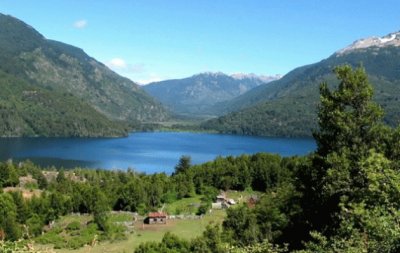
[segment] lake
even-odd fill
[[[0,160],[12,159],[18,161],[28,159],[42,166],[52,166],[70,168],[77,166],[92,168],[117,169],[125,169],[130,168],[147,173],[162,172],[171,173],[182,155],[189,155],[192,159],[192,163],[196,164],[212,160],[219,156],[224,156],[246,154],[253,154],[259,152],[277,153],[283,156],[303,155],[315,150],[316,145],[313,139],[301,138],[273,138],[215,134],[178,132],[147,132],[143,133],[133,133],[124,138],[0,138]]]

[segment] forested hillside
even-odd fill
[[[104,65],[86,54],[83,50],[60,42],[46,39],[33,28],[19,20],[10,16],[0,14],[0,70],[5,73],[16,82],[24,81],[23,85],[42,90],[56,101],[57,95],[67,93],[75,98],[52,104],[52,107],[42,105],[41,112],[48,115],[56,113],[60,114],[64,109],[57,106],[65,106],[75,108],[79,105],[83,107],[81,113],[87,122],[78,124],[96,126],[91,133],[91,128],[82,128],[78,127],[74,130],[62,129],[61,125],[55,129],[48,128],[48,135],[64,136],[71,131],[75,133],[74,136],[87,136],[112,135],[110,129],[101,129],[105,126],[104,122],[108,119],[132,123],[163,120],[169,116],[166,110],[136,84],[126,78],[119,76]],[[31,132],[26,126],[18,126],[20,121],[14,121],[15,127],[22,129],[13,133],[20,135],[42,135],[44,131],[35,131],[43,126],[35,126],[36,122],[43,122],[53,117],[40,119],[42,115],[32,111],[31,117],[39,119],[30,123]],[[68,123],[63,128],[76,124],[67,117],[63,120]],[[8,98],[4,96],[2,103],[9,103]],[[116,133],[121,133],[121,128],[117,127]],[[73,104],[69,104],[75,101],[85,101]],[[103,123],[95,121],[102,118]],[[9,134],[1,132],[0,136]],[[55,124],[53,121],[47,124]],[[97,116],[99,112],[102,116]]]
[[[156,98],[175,113],[180,115],[195,116],[204,116],[217,115],[217,110],[213,108],[216,107],[218,103],[230,100],[262,84],[265,84],[278,78],[278,76],[236,75],[229,75],[219,72],[215,73],[207,72],[191,76],[187,78],[161,81],[148,84],[143,87],[147,92]]]
[[[300,67],[290,72],[282,78],[267,85],[262,85],[224,104],[219,108],[224,112],[231,112],[226,115],[203,124],[204,129],[211,129],[226,133],[272,136],[311,136],[312,130],[316,130],[317,106],[319,98],[318,91],[319,82],[327,81],[333,86],[337,85],[332,70],[336,65],[349,64],[354,67],[362,65],[366,70],[375,90],[374,100],[386,110],[385,122],[394,127],[400,120],[400,109],[398,105],[400,90],[400,46],[383,45],[363,48],[358,48],[336,53],[326,59],[314,64]]]
[[[96,137],[101,136],[122,136],[127,134],[128,129],[125,123],[119,123],[110,120],[105,116],[91,107],[84,101],[67,92],[57,92],[30,85],[25,81],[5,73],[0,70],[0,117],[1,121],[0,130],[0,136],[5,137],[32,136],[45,136],[49,137],[62,136]]]

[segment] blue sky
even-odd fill
[[[296,67],[319,61],[358,39],[375,35],[380,36],[400,30],[400,0],[337,0],[333,1],[315,0],[142,0],[41,0],[0,0],[0,12],[14,16],[31,25],[46,37],[80,47],[91,56],[106,64],[119,73],[141,83],[158,80],[187,77],[200,72],[211,71],[221,71],[227,73],[285,74]]]

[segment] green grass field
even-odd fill
[[[165,211],[169,214],[191,214],[196,213],[199,205],[200,205],[201,201],[201,195],[197,195],[197,196],[189,198],[184,198],[165,205],[164,211]]]
[[[168,220],[166,225],[161,224],[159,225],[144,225],[140,222],[135,223],[135,232],[128,234],[127,240],[123,240],[112,242],[106,241],[97,243],[93,246],[86,246],[75,250],[69,249],[54,249],[53,252],[68,253],[99,253],[103,252],[116,253],[128,252],[132,253],[137,246],[141,243],[151,241],[160,241],[166,232],[170,232],[175,234],[182,238],[190,239],[201,235],[202,233],[209,224],[221,224],[225,216],[225,211],[221,210],[215,210],[205,215],[202,219],[192,220]],[[86,216],[65,216],[58,222],[64,225],[76,220],[84,222],[89,218]],[[129,217],[126,215],[113,215],[110,220],[117,221],[126,221]],[[46,245],[36,245],[35,248],[44,249],[48,249],[52,246]]]
[[[182,219],[168,220],[167,224],[148,225],[144,225],[141,220],[135,222],[132,228],[129,224],[126,234],[126,239],[100,241],[90,246],[86,246],[76,249],[53,249],[53,252],[68,253],[92,253],[108,252],[112,253],[133,252],[138,245],[145,242],[154,241],[161,241],[165,233],[170,232],[182,238],[189,239],[194,238],[201,235],[208,225],[213,224],[221,224],[226,214],[225,210],[213,210],[200,219]],[[201,195],[189,198],[184,198],[165,205],[163,210],[171,215],[180,215],[178,214],[188,215],[196,213],[201,201]],[[89,224],[93,217],[85,215],[80,216],[74,215],[70,215],[61,218],[56,224],[59,228],[65,228],[69,224],[73,222],[79,222],[82,226],[81,231],[85,229],[85,224]],[[129,213],[119,213],[115,212],[110,215],[110,223],[122,223],[127,222],[128,224],[133,221],[133,215]],[[235,199],[238,202],[245,202],[248,197],[258,193],[251,191],[245,191],[243,192],[233,191],[226,192],[227,197]],[[58,237],[53,235],[55,239],[74,240],[68,233],[62,232]],[[50,245],[45,245],[35,244],[38,249],[48,249],[53,247]],[[95,233],[89,235],[90,241],[94,238]]]

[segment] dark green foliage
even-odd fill
[[[189,169],[191,165],[191,157],[189,156],[182,156],[179,161],[179,162],[177,166],[175,166],[175,170],[174,174],[177,174],[182,173]]]
[[[21,224],[24,224],[28,218],[29,216],[29,210],[26,201],[24,200],[21,192],[12,192],[10,193],[16,206],[17,221]]]
[[[146,202],[145,195],[146,197],[145,190],[142,183],[137,179],[133,179],[128,183],[124,186],[121,187],[118,192],[118,198],[115,205],[115,208],[122,210],[131,211],[135,212],[139,210],[140,204]]]
[[[312,234],[315,241],[310,241],[307,245],[307,252],[397,252],[399,248],[398,235],[400,231],[394,217],[398,217],[399,189],[400,176],[399,171],[394,169],[390,157],[394,154],[387,149],[395,138],[395,132],[381,125],[382,111],[372,101],[372,89],[367,79],[363,69],[352,70],[349,66],[343,66],[335,69],[340,82],[338,89],[331,91],[326,84],[321,84],[321,105],[319,111],[319,117],[320,131],[315,134],[318,146],[316,154],[311,157],[312,165],[300,171],[298,175],[299,190],[302,194],[301,203],[303,210],[303,218],[309,225],[302,228],[304,231],[317,230]]]
[[[69,223],[66,227],[67,230],[71,230],[71,231],[75,230],[79,230],[81,226],[80,222],[76,221],[72,221],[74,222]]]
[[[320,87],[321,101],[318,114],[319,131],[314,136],[318,147],[317,154],[321,156],[325,156],[331,153],[342,151],[345,148],[349,148],[351,153],[355,156],[361,156],[370,149],[373,148],[377,137],[374,131],[383,116],[383,111],[379,106],[372,102],[373,91],[371,85],[368,81],[365,70],[359,68],[352,72],[351,67],[346,65],[335,69],[335,73],[340,81],[337,90],[332,92],[328,87],[328,83],[322,83]]]
[[[211,120],[202,125],[204,129],[227,133],[272,136],[311,136],[313,130],[317,130],[317,112],[316,108],[319,99],[318,88],[319,84],[326,79],[332,86],[336,86],[337,82],[331,70],[334,66],[348,64],[354,67],[363,64],[375,89],[374,99],[386,112],[385,122],[391,126],[396,126],[400,121],[398,102],[400,98],[400,76],[399,71],[400,65],[398,59],[400,55],[400,47],[383,47],[381,48],[369,48],[353,51],[343,54],[335,54],[320,62],[295,69],[279,80],[257,87],[237,98],[220,105],[218,109],[222,112],[232,112],[219,118]]]
[[[198,215],[202,215],[207,214],[208,210],[209,211],[211,207],[211,202],[202,202],[204,203],[200,203],[202,204],[200,205],[196,214]]]
[[[7,193],[1,193],[0,196],[0,230],[3,231],[5,235],[5,239],[10,240],[16,240],[20,238],[21,236],[21,231],[20,226],[17,222],[17,208],[14,203],[13,198]]]
[[[187,253],[191,252],[214,253],[221,253],[226,252],[226,248],[223,244],[221,240],[221,234],[219,226],[208,226],[202,236],[189,241],[189,240],[180,239],[180,238],[168,232],[164,236],[160,243],[153,242],[143,243],[133,252],[138,253],[148,253],[152,252],[156,253]]]
[[[38,236],[42,233],[43,229],[43,221],[41,217],[37,214],[33,214],[26,222],[26,225],[28,229],[30,238],[31,237],[35,237]]]
[[[19,180],[17,172],[15,167],[14,164],[8,162],[6,163],[0,164],[0,187],[15,186],[19,183]]]
[[[216,131],[220,133],[224,133],[244,135],[271,136],[299,137],[310,136],[312,130],[316,129],[315,118],[315,105],[317,104],[308,97],[302,97],[293,99],[282,99],[263,102],[255,106],[244,109],[239,111],[233,112],[215,119],[212,119],[201,124],[200,129],[211,131]]]
[[[310,223],[314,229],[320,229],[325,226],[330,229],[334,228],[336,219],[335,215],[339,210],[339,204],[340,200],[352,201],[365,198],[365,190],[368,185],[365,174],[362,170],[360,162],[368,157],[371,149],[381,150],[378,145],[380,136],[373,131],[379,126],[382,112],[372,101],[372,89],[368,81],[364,70],[358,69],[354,71],[348,66],[343,66],[335,69],[340,83],[336,91],[331,92],[324,82],[321,86],[321,104],[319,108],[319,120],[320,130],[315,135],[318,147],[316,154],[312,158],[312,167],[300,172],[299,177],[302,181],[302,189],[304,198],[303,207]]]
[[[0,116],[2,123],[0,130],[0,136],[82,136],[88,136],[92,137],[99,136],[118,136],[128,134],[124,126],[111,121],[81,100],[67,93],[51,92],[42,88],[32,86],[23,80],[4,73],[0,69],[0,87],[2,91],[0,95]]]
[[[160,206],[165,202],[165,195],[169,188],[169,179],[166,174],[162,173],[158,174],[159,173],[155,173],[157,174],[149,175],[149,180],[147,184],[146,183],[145,188],[147,195],[147,204],[151,209],[155,209]]]
[[[188,173],[180,173],[182,174],[178,174],[173,177],[173,181],[175,186],[175,190],[177,194],[177,198],[179,199],[187,197],[191,197],[195,195],[195,188],[193,182],[192,176]]]
[[[290,164],[289,160],[295,161],[300,159],[295,157],[291,158],[283,159],[278,155],[258,153],[254,155],[244,155],[237,157],[218,158],[213,161],[198,165],[192,166],[189,172],[193,177],[193,181],[196,188],[196,192],[200,192],[207,191],[207,187],[211,186],[217,189],[225,189],[244,190],[250,187],[254,190],[263,192],[277,186],[289,177],[291,172],[287,168]]]
[[[249,245],[253,244],[260,241],[262,237],[261,233],[257,224],[258,222],[255,212],[244,206],[240,206],[240,207],[228,209],[227,212],[227,216],[223,224],[224,231],[231,240],[231,244],[240,246]]]
[[[200,189],[196,189],[198,190],[198,193],[203,195],[202,201],[207,202],[212,202],[218,194],[218,189],[214,188],[216,187],[209,186],[205,186],[203,185]]]
[[[106,196],[101,192],[99,188],[95,188],[92,190],[93,192],[92,200],[94,200],[94,205],[92,210],[93,214],[94,220],[99,229],[107,233],[109,229],[108,218],[108,212],[110,208],[107,202]]]

